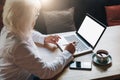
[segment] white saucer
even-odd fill
[[[108,61],[103,63],[100,63],[97,59],[95,54],[93,54],[92,58],[93,62],[99,65],[107,65],[111,63],[112,62],[112,58],[109,54],[108,58]]]

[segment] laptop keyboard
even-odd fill
[[[77,51],[81,51],[89,49],[88,48],[85,44],[74,35],[70,35],[72,36],[66,36],[65,39],[70,42],[76,42],[75,46],[76,50]]]

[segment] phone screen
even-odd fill
[[[69,67],[71,69],[84,70],[91,70],[92,68],[92,63],[90,62],[86,62],[76,61],[72,61]]]

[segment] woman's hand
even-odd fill
[[[70,53],[74,54],[75,50],[75,42],[68,44],[65,48],[66,51],[67,49]]]
[[[58,35],[54,35],[56,36],[49,36],[45,37],[44,43],[47,44],[47,43],[51,43],[56,45],[60,38]]]

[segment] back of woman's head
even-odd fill
[[[25,37],[29,34],[33,27],[33,25],[32,25],[36,18],[36,16],[39,12],[40,6],[41,8],[40,4],[40,0],[6,0],[3,11],[3,22],[4,24],[8,29],[21,37]]]

